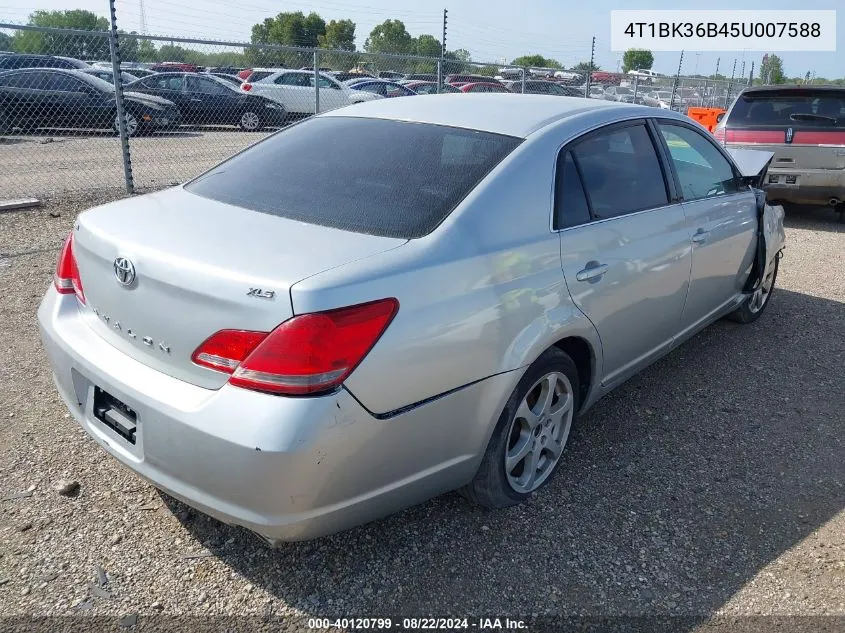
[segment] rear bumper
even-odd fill
[[[288,398],[256,393],[226,385],[218,390],[207,390],[163,374],[121,353],[93,332],[79,315],[81,308],[73,295],[59,295],[51,286],[38,311],[39,326],[58,390],[74,418],[107,452],[141,476],[178,499],[222,521],[247,527],[273,542],[313,538],[364,523],[467,483],[476,471],[500,407],[510,390],[511,374],[494,377],[385,420],[375,418],[344,390],[316,398]],[[137,411],[137,444],[130,444],[93,415],[93,397],[96,385]]]
[[[816,205],[828,205],[831,199],[845,201],[845,170],[800,169],[778,168],[770,168],[767,173],[766,180],[764,187],[769,201]],[[795,182],[787,182],[788,177]]]

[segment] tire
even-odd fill
[[[548,483],[557,469],[580,404],[580,386],[576,365],[568,355],[555,347],[546,351],[528,368],[509,399],[497,423],[477,473],[472,481],[459,492],[470,501],[486,508],[502,508],[518,504],[530,498],[531,494]],[[546,409],[541,405],[552,384],[555,388],[555,395]],[[528,413],[540,413],[539,420]]]
[[[779,264],[779,258],[775,260],[774,266],[760,288],[752,294],[747,296],[740,306],[734,311],[727,316],[728,319],[737,323],[746,324],[754,322],[761,316],[768,304],[774,291]]]
[[[263,127],[263,121],[261,115],[253,109],[247,109],[242,113],[238,123],[239,127],[244,131],[252,132],[261,130]]]
[[[127,136],[132,137],[138,135],[141,127],[140,122],[136,116],[132,112],[124,111],[124,115],[126,120]],[[113,126],[114,131],[119,135],[120,131],[118,115],[115,114]]]

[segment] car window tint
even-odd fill
[[[798,125],[802,126],[845,129],[845,90],[822,90],[806,89],[776,90],[746,93],[739,97],[730,112],[727,123],[731,126],[742,126],[785,127]]]
[[[256,82],[266,78],[273,74],[272,72],[264,71],[254,71],[248,76],[247,81],[250,82]]]
[[[85,90],[84,84],[80,81],[72,77],[63,74],[50,72],[52,73],[46,73],[47,77],[47,84],[45,89],[49,90],[71,92],[80,92]]]
[[[217,95],[221,95],[226,96],[231,94],[231,91],[225,87],[212,80],[201,78],[191,78],[196,81],[196,85],[195,89],[202,94]]]
[[[17,73],[7,76],[0,77],[0,85],[8,87],[23,89],[42,89],[45,84],[45,80],[44,73],[25,72],[23,73]]]
[[[183,79],[181,75],[179,76],[164,76],[155,78],[153,86],[159,89],[175,91],[181,91],[183,86]]]
[[[461,200],[508,154],[521,142],[518,138],[444,126],[379,119],[333,116],[313,118],[292,126],[228,160],[187,185],[187,190],[198,195],[252,210],[319,225],[368,234],[409,239],[421,237],[434,230]]]
[[[589,208],[580,175],[570,152],[562,152],[558,159],[555,187],[555,228],[560,229],[579,225],[590,221],[591,218]]]
[[[308,86],[309,84],[308,76],[300,73],[286,73],[276,78],[274,83],[281,85],[296,86]]]
[[[666,142],[686,200],[692,200],[719,195],[734,193],[738,190],[736,178],[732,166],[712,143],[701,134],[687,127],[660,123],[659,128]]]
[[[668,197],[662,171],[657,154],[648,132],[644,125],[629,125],[593,135],[575,145],[572,151],[579,165],[593,213],[599,219],[609,218],[668,204]]]

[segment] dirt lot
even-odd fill
[[[77,614],[119,616],[139,613],[139,624],[152,615],[276,614],[377,616],[387,614],[529,616],[533,614],[600,615],[845,615],[845,389],[845,225],[835,223],[831,212],[807,210],[788,217],[788,246],[772,302],[762,319],[749,327],[720,321],[599,403],[574,431],[560,473],[529,505],[490,513],[470,507],[456,495],[448,495],[378,522],[316,542],[291,544],[272,551],[251,534],[204,517],[163,496],[109,458],[68,417],[53,388],[34,320],[37,304],[51,279],[57,249],[84,201],[0,215],[0,316],[4,359],[0,371],[0,614]],[[61,478],[81,484],[77,496],[60,496],[53,487]],[[672,630],[694,630],[697,625],[676,621]],[[826,630],[819,620],[808,620],[813,630]]]
[[[107,133],[84,136],[59,132],[48,136],[16,136],[0,137],[0,199],[27,197],[53,197],[97,189],[122,192],[125,185],[120,139]],[[269,132],[246,133],[233,129],[199,128],[130,139],[130,155],[136,188],[143,191],[157,189],[195,176],[233,154],[266,136]]]

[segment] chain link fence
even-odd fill
[[[325,111],[369,100],[450,92],[503,92],[579,96],[632,102],[684,111],[689,107],[727,107],[745,83],[676,77],[648,78],[618,74],[601,84],[585,74],[561,69],[511,67],[469,61],[115,33],[44,28],[0,23],[0,32],[10,36],[14,52],[0,52],[0,199],[54,196],[105,189],[145,192],[183,182],[292,122]]]

